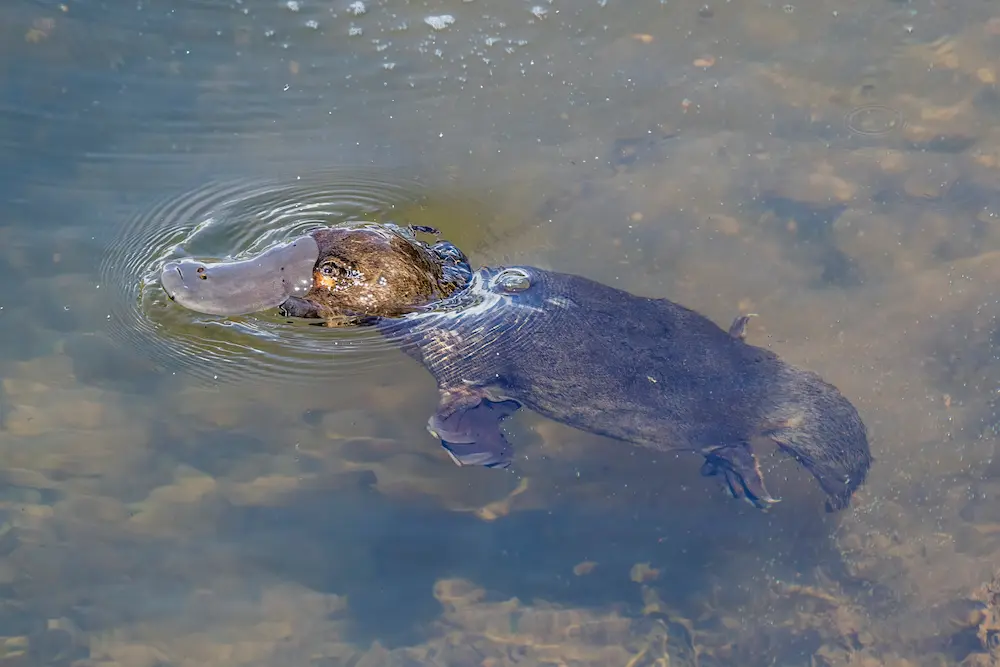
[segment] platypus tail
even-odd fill
[[[786,365],[780,373],[781,377],[775,385],[780,388],[767,419],[767,427],[762,435],[771,438],[778,446],[812,473],[827,494],[826,510],[830,512],[846,509],[855,490],[865,482],[872,462],[866,428],[854,406],[836,388],[812,372]]]

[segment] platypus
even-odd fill
[[[764,510],[777,500],[768,492],[751,442],[755,438],[769,438],[813,474],[827,495],[827,512],[846,508],[855,490],[865,482],[872,460],[866,429],[855,407],[833,386],[813,372],[789,365],[773,352],[746,342],[747,315],[738,316],[727,330],[692,309],[666,299],[638,296],[578,275],[525,266],[471,268],[463,252],[445,240],[431,245],[417,239],[414,231],[437,233],[432,229],[369,224],[321,229],[248,260],[211,265],[189,260],[171,261],[162,270],[161,283],[171,299],[195,311],[225,315],[277,307],[285,316],[315,319],[330,325],[373,326],[434,375],[439,391],[439,405],[427,426],[457,464],[507,468],[514,452],[500,429],[500,423],[523,406],[552,420],[613,439],[666,451],[685,450],[703,455],[702,475],[718,477],[730,494]]]

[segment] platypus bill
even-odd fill
[[[666,299],[641,297],[580,276],[525,266],[470,269],[464,254],[445,240],[428,246],[403,227],[366,225],[362,227],[322,229],[266,254],[240,272],[229,266],[173,262],[163,268],[163,286],[174,301],[195,311],[229,315],[263,303],[290,316],[373,325],[435,376],[440,394],[439,406],[427,425],[457,464],[506,468],[514,456],[499,424],[523,406],[556,421],[609,438],[666,451],[687,450],[703,455],[702,475],[718,477],[730,494],[763,509],[777,501],[768,491],[751,443],[755,437],[769,438],[811,472],[827,494],[827,511],[846,508],[854,491],[865,482],[872,461],[865,426],[851,403],[834,387],[814,373],[791,366],[774,353],[745,342],[746,316],[738,317],[726,331],[699,313]],[[316,248],[311,271],[303,256]]]

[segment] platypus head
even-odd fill
[[[429,245],[415,238],[414,231],[438,233],[429,227],[401,228],[393,225],[363,224],[358,226],[323,228],[245,260],[210,264],[189,260],[171,261],[161,271],[161,282],[169,297],[189,309],[209,314],[230,315],[249,313],[277,307],[284,315],[311,318],[322,318],[333,324],[345,324],[372,318],[400,316],[447,297],[468,284],[471,272],[464,254],[450,243],[444,241]]]
[[[319,252],[313,271],[312,288],[301,298],[313,307],[325,318],[357,315],[380,317],[394,317],[410,312],[415,308],[448,296],[457,287],[446,273],[443,258],[431,248],[391,228],[371,226],[359,229],[335,228],[315,231],[311,235],[317,244]],[[283,310],[292,313],[290,303]]]

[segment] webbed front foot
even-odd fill
[[[341,328],[363,326],[368,326],[376,323],[378,318],[374,316],[346,312],[333,316],[328,315],[316,304],[308,300],[297,297],[290,297],[278,306],[278,311],[281,316],[295,318],[314,320],[319,321],[309,323],[315,326],[320,326],[334,328]]]
[[[441,263],[444,281],[449,284],[451,289],[459,289],[467,285],[471,281],[472,270],[467,257],[462,250],[449,241],[442,240],[435,243],[430,249]]]
[[[406,226],[413,232],[417,232],[430,234],[436,236],[440,236],[441,232],[436,228],[427,225],[415,224],[410,224]]]
[[[438,410],[428,421],[427,428],[432,435],[440,440],[441,444],[455,463],[460,466],[476,465],[492,468],[507,468],[512,461],[513,451],[499,427],[500,422],[515,412],[522,406],[514,400],[492,401],[476,392],[444,393]]]
[[[780,498],[774,498],[767,490],[756,458],[749,444],[742,443],[737,445],[724,446],[705,453],[705,462],[700,470],[703,476],[721,476],[728,491],[736,499],[742,498],[758,509],[765,510],[775,503],[780,502]]]
[[[308,319],[322,319],[323,317],[317,305],[308,300],[297,297],[291,296],[278,306],[278,311],[281,316]]]

